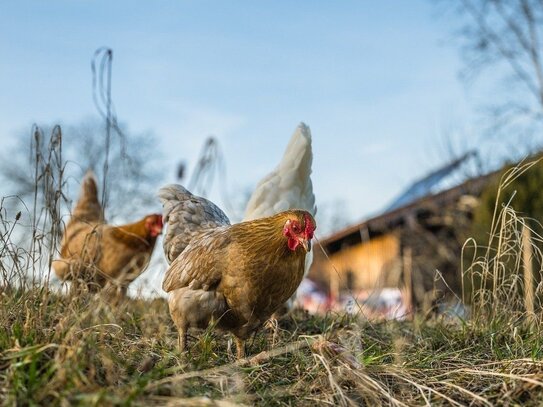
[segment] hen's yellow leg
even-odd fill
[[[235,337],[236,344],[237,358],[240,359],[244,357],[245,357],[245,340]]]
[[[178,342],[179,350],[181,353],[185,352],[187,343],[187,333],[186,329],[179,329],[179,333]]]

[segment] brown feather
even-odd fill
[[[82,279],[96,284],[103,287],[108,281],[120,278],[119,284],[126,286],[142,272],[148,263],[156,242],[156,237],[151,237],[145,227],[146,218],[134,223],[118,227],[104,224],[95,224],[76,221],[68,223],[63,239],[60,260],[56,260],[53,265],[58,277],[64,280]]]
[[[72,214],[72,217],[82,222],[97,222],[101,223],[104,221],[103,210],[98,199],[98,190],[94,173],[92,171],[88,171],[82,181],[80,196]]]

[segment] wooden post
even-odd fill
[[[414,302],[413,291],[412,264],[412,250],[409,246],[403,249],[403,269],[404,285],[406,297],[406,304],[408,316],[411,318],[413,317],[414,307],[413,300]]]
[[[529,322],[533,322],[535,320],[534,303],[533,271],[533,265],[532,261],[533,253],[533,249],[531,243],[531,233],[529,228],[525,225],[523,225],[522,236],[522,243],[524,274],[524,292],[525,308]]]
[[[332,305],[334,306],[336,305],[340,298],[340,293],[339,274],[338,276],[339,271],[334,267],[333,266],[330,270],[330,293]]]

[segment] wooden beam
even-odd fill
[[[403,250],[403,254],[402,258],[403,262],[403,276],[404,282],[405,296],[407,311],[407,317],[413,317],[414,308],[413,283],[413,278],[412,274],[413,270],[412,263],[412,249],[409,247],[405,247]]]
[[[533,251],[530,228],[523,224],[522,237],[523,264],[524,278],[524,295],[525,307],[528,320],[532,323],[535,319],[534,304],[533,268]]]

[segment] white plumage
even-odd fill
[[[312,152],[310,127],[300,122],[289,142],[282,159],[277,168],[259,182],[247,205],[244,220],[252,220],[273,215],[289,209],[303,209],[309,211],[314,217],[317,211],[311,178],[313,156]],[[306,254],[305,275],[307,275],[313,259],[313,251]],[[287,306],[291,307],[295,294]]]

